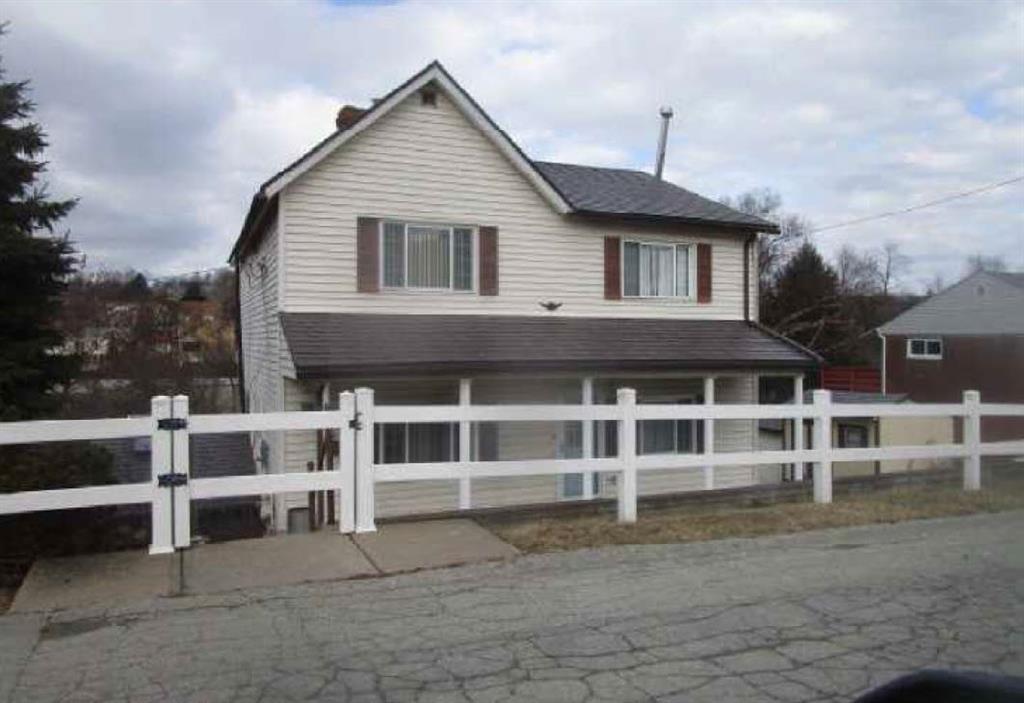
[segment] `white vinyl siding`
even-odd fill
[[[286,215],[287,261],[283,307],[294,312],[356,312],[360,313],[549,315],[537,303],[549,299],[563,303],[558,315],[726,319],[743,319],[743,244],[747,235],[691,226],[644,228],[643,241],[668,245],[708,243],[713,246],[712,302],[704,304],[685,298],[634,298],[616,301],[604,299],[604,236],[637,239],[637,227],[586,221],[558,214],[441,92],[436,107],[421,105],[418,95],[406,101],[282,191],[280,205]],[[360,295],[356,288],[356,222],[358,217],[377,217],[384,221],[498,226],[499,296],[453,295],[443,291],[412,295]]]

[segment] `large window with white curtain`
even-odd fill
[[[467,227],[419,224],[387,221],[382,223],[381,236],[381,279],[384,288],[397,289],[472,291],[474,278],[474,229]]]
[[[622,292],[624,297],[679,298],[692,298],[695,293],[696,263],[693,245],[631,241],[624,241],[622,256]]]

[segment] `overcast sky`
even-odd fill
[[[256,186],[332,130],[334,113],[342,103],[367,104],[437,58],[533,158],[651,169],[661,104],[675,108],[665,173],[678,184],[714,198],[766,186],[780,192],[786,208],[825,226],[1024,175],[1024,2],[674,3],[276,3],[51,3],[0,3],[9,33],[0,46],[8,79],[31,79],[39,119],[51,137],[49,183],[54,194],[82,199],[67,224],[92,267],[131,267],[156,274],[178,273],[223,264]],[[1002,255],[1013,268],[1024,269],[1024,183],[914,213],[819,234],[815,238],[829,254],[844,242],[868,249],[895,240],[914,262],[903,283],[914,289],[938,274],[955,281],[968,254]]]

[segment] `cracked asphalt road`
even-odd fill
[[[216,596],[177,598],[94,611],[0,617],[0,670],[12,701],[317,700],[366,701],[848,701],[867,688],[925,666],[1024,674],[1024,512],[834,530],[789,536],[680,545],[625,547],[520,558],[515,561],[367,580],[274,588]]]

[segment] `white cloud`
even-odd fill
[[[666,173],[685,187],[715,197],[765,185],[780,191],[788,208],[823,226],[913,204],[1024,172],[1024,6],[1012,1],[968,4],[900,3],[402,3],[390,5],[273,2],[249,3],[5,3],[11,33],[0,44],[9,78],[31,78],[41,120],[50,135],[51,181],[56,192],[83,198],[68,224],[92,261],[164,272],[217,265],[224,260],[256,186],[329,131],[337,107],[378,97],[437,57],[532,156],[605,165],[651,168],[661,104],[675,107]],[[877,247],[898,240],[916,264],[907,282],[959,274],[963,256],[983,249],[1024,268],[1024,187],[1018,185],[938,208],[825,233],[818,238],[826,252],[846,243]]]

